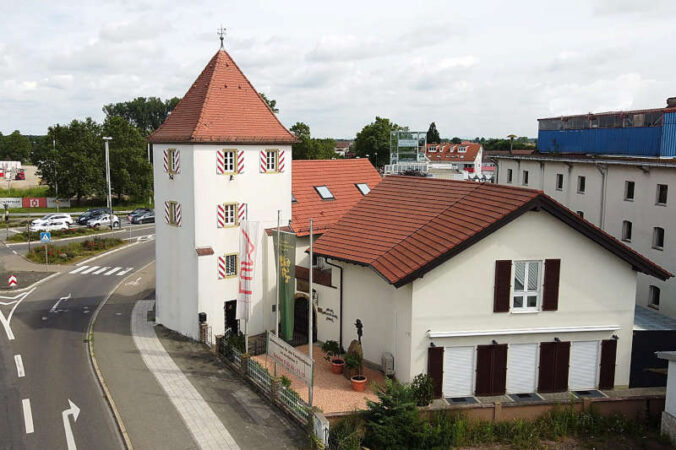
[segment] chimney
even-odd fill
[[[676,107],[676,97],[672,97],[667,99],[667,107]]]

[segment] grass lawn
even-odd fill
[[[48,196],[49,188],[48,186],[39,186],[37,187],[32,187],[23,189],[19,188],[10,187],[10,189],[0,188],[0,198],[7,197],[44,197]]]
[[[121,239],[111,238],[95,238],[56,247],[51,245],[47,245],[47,252],[50,264],[71,264],[119,246],[125,243]],[[26,254],[27,259],[40,264],[45,264],[45,245],[39,245]]]
[[[51,231],[51,236],[52,240],[57,240],[65,238],[101,234],[99,233],[111,232],[110,227],[102,227],[98,229],[92,228],[80,227],[66,230]],[[9,236],[8,242],[28,242],[28,233],[26,231]],[[40,232],[30,232],[30,239],[32,243],[40,240]],[[120,229],[116,229],[115,231],[120,231]]]

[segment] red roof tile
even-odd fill
[[[191,143],[250,144],[282,144],[295,142],[295,136],[284,127],[225,50],[220,49],[213,57],[182,99],[162,125],[147,138],[151,143]]]
[[[293,160],[292,165],[292,192],[296,200],[292,205],[292,227],[298,236],[305,236],[309,234],[309,219],[313,218],[313,231],[317,233],[323,233],[358,202],[364,197],[356,187],[356,183],[365,183],[372,189],[381,182],[381,177],[368,159],[337,159],[333,160]],[[334,200],[323,200],[316,191],[315,186],[327,186],[335,198]]]
[[[448,143],[444,144],[427,144],[426,155],[430,162],[459,163],[474,163],[481,146],[479,143],[463,142],[460,144],[452,144]],[[465,148],[464,152],[458,151],[461,147]]]
[[[663,279],[672,275],[539,191],[500,185],[427,178],[399,176],[388,176],[366,197],[340,219],[332,228],[316,241],[314,248],[316,254],[372,267],[388,281],[398,287],[414,280],[522,214],[536,208],[542,208],[625,260],[639,270]]]

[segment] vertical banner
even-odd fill
[[[252,222],[245,220],[240,223],[239,231],[240,235],[239,258],[238,287],[236,318],[239,319],[249,320],[250,314],[250,307],[252,299],[254,285],[255,265],[258,249],[258,222]]]
[[[279,301],[281,324],[281,329],[280,333],[283,338],[288,341],[293,340],[294,316],[295,271],[296,234],[287,232],[280,232],[280,239],[279,252],[281,256],[277,254],[277,230],[272,233],[276,258],[276,262],[279,266],[280,299]]]

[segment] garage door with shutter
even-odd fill
[[[510,344],[508,350],[508,358],[507,381],[506,391],[508,394],[529,393],[535,392],[536,386],[538,344]]]
[[[465,347],[445,347],[444,352],[443,385],[443,393],[445,397],[458,397],[469,396],[473,394],[473,385],[475,360],[475,348],[470,346]]]
[[[571,343],[570,367],[569,380],[569,389],[572,391],[596,389],[597,385],[599,346],[599,341],[580,341]]]

